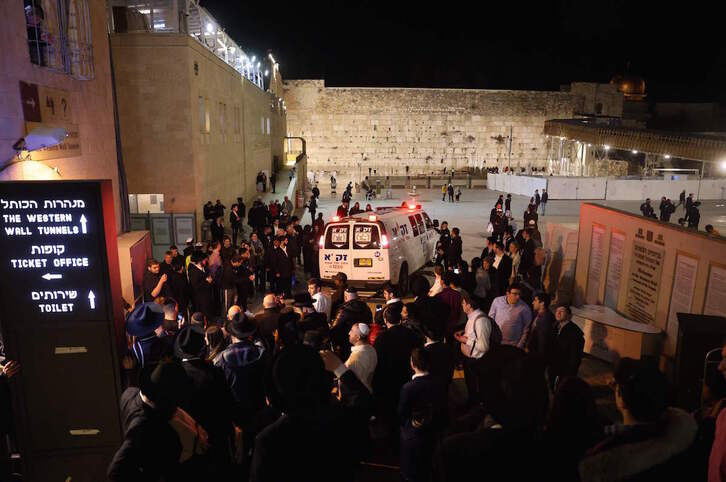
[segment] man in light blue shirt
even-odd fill
[[[502,333],[502,344],[512,345],[524,349],[526,340],[526,329],[531,322],[532,318],[531,311],[527,304],[520,300],[520,288],[519,284],[515,282],[510,285],[506,291],[506,295],[495,298],[492,303],[489,313],[489,317],[495,321],[499,327]]]

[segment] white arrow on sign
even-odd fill
[[[91,309],[95,309],[95,296],[93,292],[94,291],[89,291],[88,300],[89,298],[90,307]]]
[[[47,280],[62,279],[62,274],[53,274],[47,273],[43,275],[42,278]]]
[[[87,233],[87,228],[86,226],[87,220],[83,214],[80,219],[80,221],[82,229],[82,233]]]

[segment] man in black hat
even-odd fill
[[[358,299],[357,289],[354,287],[348,287],[345,291],[344,297],[345,302],[341,307],[332,323],[332,327],[330,333],[332,342],[339,348],[341,357],[346,360],[350,354],[350,350],[351,346],[348,335],[354,323],[365,323],[370,325],[372,321],[372,314],[370,309],[366,303]]]
[[[288,238],[285,236],[278,236],[279,246],[273,251],[273,267],[274,277],[276,281],[276,287],[275,291],[278,295],[283,293],[287,297],[291,297],[291,285],[293,270],[294,270],[292,258],[294,253],[287,251]]]
[[[228,448],[234,432],[233,421],[234,400],[225,379],[224,373],[220,368],[206,362],[207,347],[203,327],[192,325],[183,328],[176,338],[174,346],[174,356],[179,360],[190,381],[191,386],[181,407],[187,412],[205,429],[209,436],[210,450],[213,459],[211,469],[220,476],[230,463]]]
[[[330,313],[331,313],[329,321],[331,324],[337,314],[338,309],[345,301],[345,291],[347,287],[347,274],[340,272],[333,276],[334,290],[331,296],[331,306]]]
[[[308,292],[304,292],[295,295],[294,300],[295,311],[299,313],[301,318],[298,324],[299,330],[302,336],[308,331],[314,330],[320,333],[323,339],[328,335],[328,324],[326,315],[315,310],[312,297]]]
[[[143,374],[140,388],[128,387],[121,396],[120,404],[124,433],[124,440],[110,464],[107,473],[110,481],[115,482],[165,480],[180,480],[181,476],[179,460],[182,452],[182,446],[179,436],[169,422],[183,398],[188,382],[184,369],[175,362],[167,361],[161,363],[152,370],[147,368]]]
[[[192,296],[193,306],[194,311],[201,312],[209,319],[214,318],[214,296],[213,279],[206,268],[207,260],[207,256],[201,252],[193,252],[191,260],[189,266],[188,273]]]
[[[127,333],[135,338],[130,350],[131,354],[135,360],[135,365],[142,369],[149,366],[158,364],[162,358],[166,353],[165,346],[159,337],[157,331],[161,333],[164,316],[164,312],[162,306],[152,302],[148,302],[138,305],[128,316],[126,322],[126,329]]]
[[[231,344],[215,360],[215,365],[224,370],[225,378],[234,398],[237,412],[241,417],[240,423],[244,426],[252,420],[257,412],[265,406],[265,397],[263,387],[263,378],[265,362],[265,349],[254,341],[253,337],[257,330],[256,324],[242,312],[235,314],[226,324],[226,331],[230,334]]]

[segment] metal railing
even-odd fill
[[[70,75],[80,80],[90,80],[94,78],[94,67],[91,22],[88,0],[75,0],[71,2],[64,0],[44,1],[28,0],[25,7],[26,26],[30,59],[33,64]]]
[[[110,17],[112,31],[117,33],[134,32],[183,33],[189,35],[259,88],[265,90],[262,66],[267,60],[248,55],[224,30],[216,19],[205,9],[199,5],[199,0],[148,0],[144,1],[126,0],[108,0],[108,4],[114,13]]]

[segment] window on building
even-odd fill
[[[264,116],[262,117],[261,118],[261,132],[264,136],[265,132],[265,120]]]
[[[210,111],[209,107],[210,103],[208,98],[205,98],[205,117],[204,128],[206,133],[209,133],[211,130],[211,126]]]
[[[270,120],[269,116],[266,120],[266,131],[267,135],[270,135]]]
[[[94,79],[93,48],[92,43],[91,20],[88,0],[25,0],[25,17],[30,61],[34,64],[63,72],[82,80]]]
[[[205,108],[204,98],[201,95],[200,97],[199,95],[198,100],[199,119],[200,125],[200,130],[202,133],[206,132]]]
[[[220,102],[218,103],[219,109],[219,124],[220,130],[223,134],[225,131],[225,122],[226,110],[226,106],[224,103]]]

